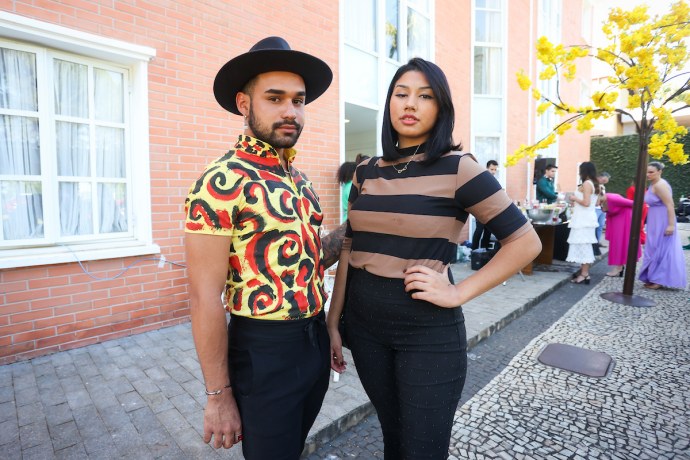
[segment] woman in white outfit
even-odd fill
[[[598,222],[595,209],[595,205],[599,191],[595,165],[591,162],[585,162],[580,165],[579,172],[581,183],[575,193],[568,198],[574,206],[572,216],[569,223],[570,233],[568,238],[569,248],[566,261],[582,264],[578,275],[571,282],[578,284],[590,284],[589,267],[595,260],[592,244],[597,243],[595,230],[598,226]]]

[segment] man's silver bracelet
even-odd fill
[[[209,390],[205,389],[205,394],[208,396],[212,396],[221,394],[224,389],[231,388],[231,382],[224,387],[215,391],[207,391]]]

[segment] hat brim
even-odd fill
[[[246,83],[254,77],[262,73],[278,71],[288,71],[299,75],[304,79],[306,92],[305,104],[309,104],[325,92],[329,87],[333,77],[330,67],[322,60],[306,53],[293,50],[275,50],[271,49],[249,52],[238,56],[230,60],[221,68],[216,76],[213,89],[216,100],[222,107],[232,113],[240,115],[236,102],[236,94],[241,91]]]

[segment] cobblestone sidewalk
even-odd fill
[[[690,458],[690,301],[688,290],[647,290],[636,282],[635,293],[654,300],[657,306],[650,308],[638,308],[612,303],[601,298],[600,293],[622,290],[622,278],[606,278],[578,303],[557,323],[530,343],[497,377],[457,411],[451,445],[451,458],[492,459],[686,459]],[[535,358],[547,343],[563,343],[607,353],[615,359],[615,368],[606,378],[591,378],[540,364]],[[690,252],[685,251],[686,264],[690,266]]]

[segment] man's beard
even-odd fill
[[[256,137],[257,138],[269,144],[276,149],[287,148],[292,148],[296,143],[300,135],[303,128],[300,124],[294,121],[282,121],[275,123],[269,128],[259,122],[254,115],[252,108],[250,107],[248,122],[248,126]],[[297,128],[296,132],[285,135],[280,135],[276,132],[278,128],[286,125],[291,125]]]

